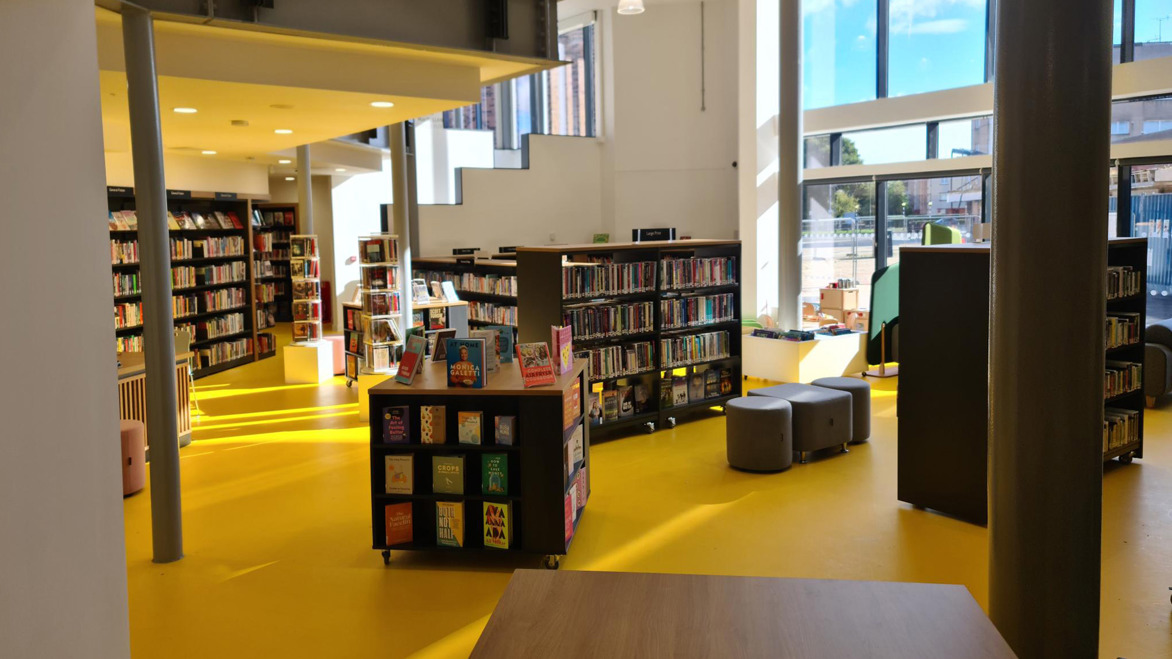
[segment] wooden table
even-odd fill
[[[144,425],[144,439],[147,444],[147,454],[149,459],[149,431],[146,427],[146,391],[144,354],[140,352],[124,352],[117,355],[119,365],[117,370],[120,419],[140,420]],[[188,384],[188,360],[193,356],[193,352],[179,352],[175,358],[175,372],[177,399],[177,428],[180,447],[187,446],[191,440],[190,392]]]
[[[572,657],[719,657],[840,658],[955,659],[1012,657],[1016,656],[963,586],[908,583],[566,571],[516,570],[471,656],[475,658]]]

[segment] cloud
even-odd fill
[[[913,34],[952,34],[964,32],[968,26],[968,21],[961,19],[940,19],[909,24],[905,29],[900,29],[899,32],[910,35]]]

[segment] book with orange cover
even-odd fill
[[[413,518],[412,503],[407,503],[390,504],[385,507],[385,520],[387,547],[413,543]]]

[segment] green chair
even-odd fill
[[[867,371],[867,375],[878,377],[890,377],[898,374],[898,368],[886,368],[886,362],[898,361],[899,284],[899,262],[873,272],[871,282],[870,319],[867,343],[867,360],[869,364],[877,364],[879,368]]]
[[[922,245],[958,244],[963,242],[961,234],[958,229],[933,222],[929,222],[923,226],[922,239]]]

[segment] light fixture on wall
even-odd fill
[[[635,15],[643,13],[645,10],[643,0],[620,0],[617,10],[617,13],[621,15]]]

